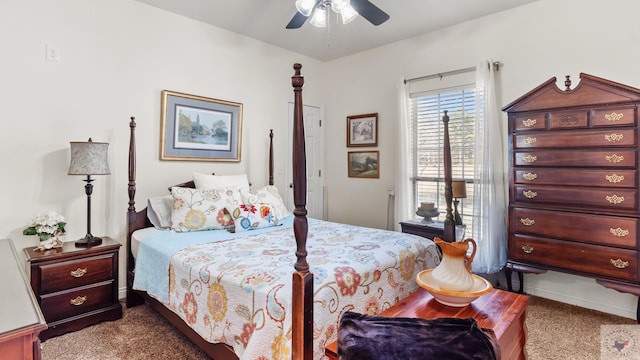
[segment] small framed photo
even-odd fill
[[[348,177],[357,178],[379,178],[379,151],[355,151],[351,152],[348,152]]]
[[[378,113],[372,113],[370,114],[356,115],[347,117],[347,147],[356,147],[377,146],[378,142]]]
[[[160,154],[160,160],[217,161],[239,162],[241,158],[242,125],[243,105],[239,103],[170,91],[162,90]]]

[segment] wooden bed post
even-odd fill
[[[313,356],[313,275],[309,271],[309,266],[306,260],[307,253],[306,246],[308,227],[306,204],[307,187],[305,141],[303,114],[302,89],[305,80],[300,74],[301,64],[296,63],[294,66],[295,74],[292,78],[295,99],[294,104],[293,144],[293,188],[295,209],[292,211],[295,217],[293,226],[297,247],[296,252],[297,260],[294,267],[297,272],[293,272],[292,293],[292,360],[311,360]]]
[[[444,157],[444,174],[445,190],[446,212],[444,223],[444,240],[448,242],[456,242],[455,233],[455,226],[453,214],[452,203],[453,196],[452,189],[452,173],[451,154],[449,134],[449,129],[448,125],[449,121],[448,111],[445,109],[442,121],[444,124],[444,139],[443,143]]]
[[[273,129],[270,129],[269,136],[270,140],[269,147],[269,169],[268,184],[270,185],[274,185],[274,177],[273,173],[274,169],[273,146],[273,139],[274,135],[273,133]]]
[[[126,265],[127,269],[126,276],[127,285],[126,298],[126,306],[130,307],[142,304],[144,300],[141,296],[132,289],[133,283],[135,262],[131,250],[131,235],[134,230],[131,225],[135,223],[138,218],[135,208],[136,178],[136,163],[135,140],[135,130],[136,126],[135,117],[131,117],[129,125],[130,127],[130,139],[128,159],[128,191],[129,203],[127,214],[127,231],[126,246],[127,252]]]

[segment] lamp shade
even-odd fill
[[[106,175],[110,174],[110,171],[108,163],[108,143],[98,142],[93,142],[90,137],[89,142],[70,142],[71,150],[71,157],[68,175]]]
[[[452,181],[452,190],[453,198],[466,198],[466,182],[463,180],[459,180],[457,181]]]

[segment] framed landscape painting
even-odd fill
[[[356,147],[377,146],[378,142],[378,113],[372,113],[370,114],[347,116],[347,147]]]
[[[379,178],[379,151],[355,151],[351,152],[348,152],[348,177],[355,178]]]
[[[242,114],[243,106],[239,103],[164,90],[162,92],[160,159],[165,160],[216,161],[240,161],[241,155]]]

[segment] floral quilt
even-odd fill
[[[295,239],[291,228],[274,231],[241,238],[193,246],[179,251],[172,256],[169,267],[169,290],[167,306],[209,342],[229,344],[241,359],[291,359],[291,287],[293,267],[295,260]],[[346,310],[375,315],[388,308],[417,289],[415,275],[422,270],[435,267],[439,260],[435,244],[431,240],[403,233],[359,227],[322,221],[309,222],[307,247],[310,270],[314,275],[314,359],[324,359],[324,346],[335,340],[339,318]]]

